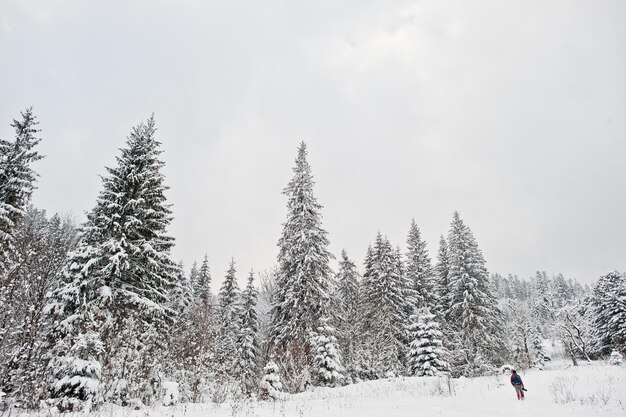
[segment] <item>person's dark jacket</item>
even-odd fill
[[[516,385],[523,385],[523,383],[521,377],[517,374],[515,374],[511,376],[511,384]]]

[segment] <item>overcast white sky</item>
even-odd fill
[[[155,112],[165,152],[167,182],[175,216],[171,231],[178,241],[173,255],[188,265],[208,252],[215,281],[220,281],[233,255],[243,276],[252,267],[261,271],[276,263],[277,243],[286,212],[282,190],[290,178],[298,142],[306,141],[333,253],[345,247],[359,266],[378,229],[404,248],[411,217],[418,223],[434,258],[440,234],[447,232],[454,209],[474,231],[491,271],[529,276],[538,269],[591,282],[608,269],[626,270],[626,2],[620,0],[504,1],[180,1],[32,1],[0,0],[0,137],[11,138],[10,120],[32,104],[43,129],[41,151],[48,157],[36,166],[41,176],[33,203],[52,212],[71,212],[81,219],[93,207],[105,166],[111,166],[131,127]]]

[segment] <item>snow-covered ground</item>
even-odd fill
[[[157,407],[133,412],[120,408],[109,409],[93,414],[102,417],[166,417],[173,416],[190,417],[219,416],[248,417],[283,416],[306,417],[394,416],[401,417],[427,416],[464,417],[515,416],[586,417],[594,415],[622,417],[626,416],[626,368],[597,363],[565,368],[565,363],[552,364],[551,369],[521,373],[528,391],[526,401],[518,401],[506,375],[468,379],[424,378],[398,378],[366,382],[339,388],[318,388],[313,391],[287,396],[282,400],[274,402],[245,402],[217,404],[183,404],[173,407]]]

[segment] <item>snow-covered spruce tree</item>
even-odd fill
[[[449,270],[448,247],[447,241],[445,239],[442,234],[440,240],[437,258],[437,263],[435,267],[435,271],[437,286],[436,285],[438,298],[437,299],[438,304],[433,311],[440,319],[444,319],[445,313],[450,309],[449,278]]]
[[[212,298],[211,289],[211,278],[209,265],[208,260],[208,255],[205,254],[203,261],[196,275],[196,280],[194,283],[194,291],[196,295],[202,302],[207,308],[211,303]]]
[[[359,285],[359,276],[354,263],[348,257],[345,248],[342,252],[338,271],[335,278],[337,284],[336,295],[335,295],[337,311],[333,314],[337,316],[337,336],[339,348],[342,354],[343,362],[347,370],[348,374],[353,374],[355,365],[354,356],[358,331]]]
[[[271,358],[264,368],[263,373],[264,373],[259,386],[259,397],[264,400],[276,400],[280,398],[283,387],[280,378],[278,367],[274,361]]]
[[[543,345],[543,339],[541,330],[537,324],[531,330],[531,335],[532,367],[539,369],[543,369],[546,362],[550,360],[549,356],[547,354]]]
[[[408,324],[406,291],[409,286],[402,274],[398,260],[398,254],[392,247],[388,240],[378,233],[376,240],[366,259],[362,290],[361,350],[366,362],[361,365],[365,368],[363,377],[378,378],[402,374],[405,369],[406,352],[408,347],[408,337],[406,325]]]
[[[236,377],[242,382],[242,390],[245,394],[250,395],[257,392],[258,386],[260,353],[259,340],[259,320],[257,310],[258,293],[254,286],[254,272],[250,271],[246,287],[242,294],[241,301],[241,316],[240,320],[241,326],[237,341],[237,356],[238,360],[235,370]]]
[[[241,317],[240,290],[236,278],[236,271],[234,258],[232,259],[221,287],[218,296],[218,315],[220,323],[220,330],[218,344],[218,361],[220,364],[220,376],[224,381],[232,376],[233,370],[237,361],[237,339],[241,329]]]
[[[282,234],[278,242],[279,250],[278,258],[279,270],[272,302],[270,330],[270,340],[276,359],[281,365],[286,388],[291,391],[301,390],[306,384],[301,375],[307,375],[313,362],[314,355],[309,336],[313,330],[319,327],[319,320],[323,317],[328,317],[329,294],[332,289],[332,272],[329,266],[331,255],[327,248],[329,243],[326,231],[322,228],[321,217],[321,207],[313,193],[314,183],[310,165],[307,161],[307,151],[305,143],[300,143],[293,177],[283,192],[288,197],[287,208],[287,219],[283,226]]]
[[[0,292],[10,285],[12,277],[10,273],[10,255],[14,242],[14,230],[18,221],[23,215],[35,188],[35,181],[38,176],[32,167],[33,163],[43,158],[35,149],[42,139],[35,137],[39,131],[36,127],[38,123],[30,107],[20,114],[21,120],[13,120],[12,126],[15,130],[15,140],[12,142],[0,139]],[[0,303],[8,301],[1,298],[4,294],[0,293]],[[0,308],[4,309],[7,304],[0,304]]]
[[[343,385],[345,378],[345,371],[337,344],[337,340],[334,334],[335,329],[327,324],[327,320],[321,318],[319,327],[311,335],[312,339],[311,343],[314,350],[313,378],[316,385],[333,387]]]
[[[167,294],[169,300],[167,306],[173,310],[179,318],[190,308],[194,297],[194,289],[191,280],[184,274],[184,264],[180,260],[173,286]]]
[[[406,269],[400,246],[397,246],[394,253],[394,257],[396,266],[396,270],[399,278],[399,285],[402,290],[404,308],[405,330],[408,330],[408,323],[411,315],[416,311],[416,307],[418,304],[417,292],[413,286],[413,282],[408,277],[406,273]],[[406,333],[407,337],[407,344],[408,342],[408,333]]]
[[[503,341],[503,316],[497,305],[497,301],[491,292],[488,274],[483,256],[469,227],[465,225],[457,212],[455,212],[448,237],[448,263],[449,308],[444,316],[455,333],[451,349],[452,358],[451,365],[453,374],[471,376],[483,374],[493,367],[501,364],[502,358],[506,357]]]
[[[374,271],[374,250],[371,244],[369,244],[364,261],[364,272],[359,283],[358,291],[359,293],[359,302],[357,310],[357,319],[355,323],[355,331],[356,335],[349,372],[351,378],[355,381],[369,380],[378,378],[375,371],[373,352],[369,343],[373,336],[368,318],[369,313],[365,307],[366,303],[366,299],[365,290],[374,288],[371,281]]]
[[[408,375],[413,376],[438,376],[448,372],[447,354],[442,341],[443,335],[439,328],[439,324],[435,315],[430,313],[427,309],[422,309],[419,313],[412,316],[409,330],[411,342],[408,354]]]
[[[197,287],[197,285],[199,270],[197,261],[193,260],[189,273],[189,282],[191,283],[193,290],[194,288],[194,294]]]
[[[72,352],[80,352],[77,346],[88,333],[93,343],[102,343],[104,349],[95,356],[102,368],[99,399],[124,404],[153,402],[167,334],[176,315],[168,297],[180,276],[177,264],[169,257],[173,241],[166,230],[171,221],[171,212],[165,197],[166,188],[162,171],[164,163],[160,159],[160,144],[155,138],[155,122],[152,116],[146,123],[141,123],[132,130],[114,168],[107,168],[108,175],[103,178],[103,188],[82,229],[82,236],[78,247],[68,258],[64,271],[63,282],[52,294],[48,310],[55,322],[51,334],[54,343],[52,364],[56,377],[51,390],[59,404],[64,404],[73,391],[55,389],[60,381],[76,375],[60,373],[56,365],[65,362]]]
[[[224,367],[219,356],[222,345],[217,342],[221,341],[222,322],[218,314],[220,309],[209,303],[211,297],[202,297],[203,291],[198,291],[198,271],[193,282],[192,301],[180,318],[173,332],[169,348],[168,376],[179,383],[180,402],[204,402],[208,400],[213,384],[221,383],[224,376],[219,373],[224,371]],[[208,272],[208,261],[204,268]]]
[[[21,120],[13,120],[12,126],[15,130],[15,141],[0,140],[0,379],[8,373],[8,365],[12,358],[12,352],[8,345],[13,344],[15,327],[20,321],[17,310],[21,305],[20,295],[25,288],[24,276],[20,271],[21,264],[28,261],[16,249],[16,232],[20,222],[23,218],[35,186],[37,175],[32,166],[34,162],[39,160],[43,157],[37,153],[36,147],[42,139],[35,137],[39,131],[36,127],[38,123],[30,107],[21,113]],[[8,382],[0,380],[0,391],[12,396],[11,388],[4,385]]]
[[[626,354],[626,276],[616,271],[606,274],[600,278],[594,287],[593,291],[592,302],[593,330],[592,349],[595,356],[608,356],[613,349]]]
[[[427,308],[432,311],[436,309],[439,303],[437,299],[438,295],[437,290],[436,280],[430,258],[426,248],[426,242],[422,240],[420,231],[413,219],[409,231],[407,241],[408,250],[406,254],[406,275],[412,285],[417,302],[416,309]]]

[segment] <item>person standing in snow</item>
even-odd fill
[[[511,377],[510,379],[511,383],[515,389],[518,400],[523,400],[524,398],[524,394],[525,388],[523,382],[521,378],[517,373],[516,370],[512,370],[511,373]]]

